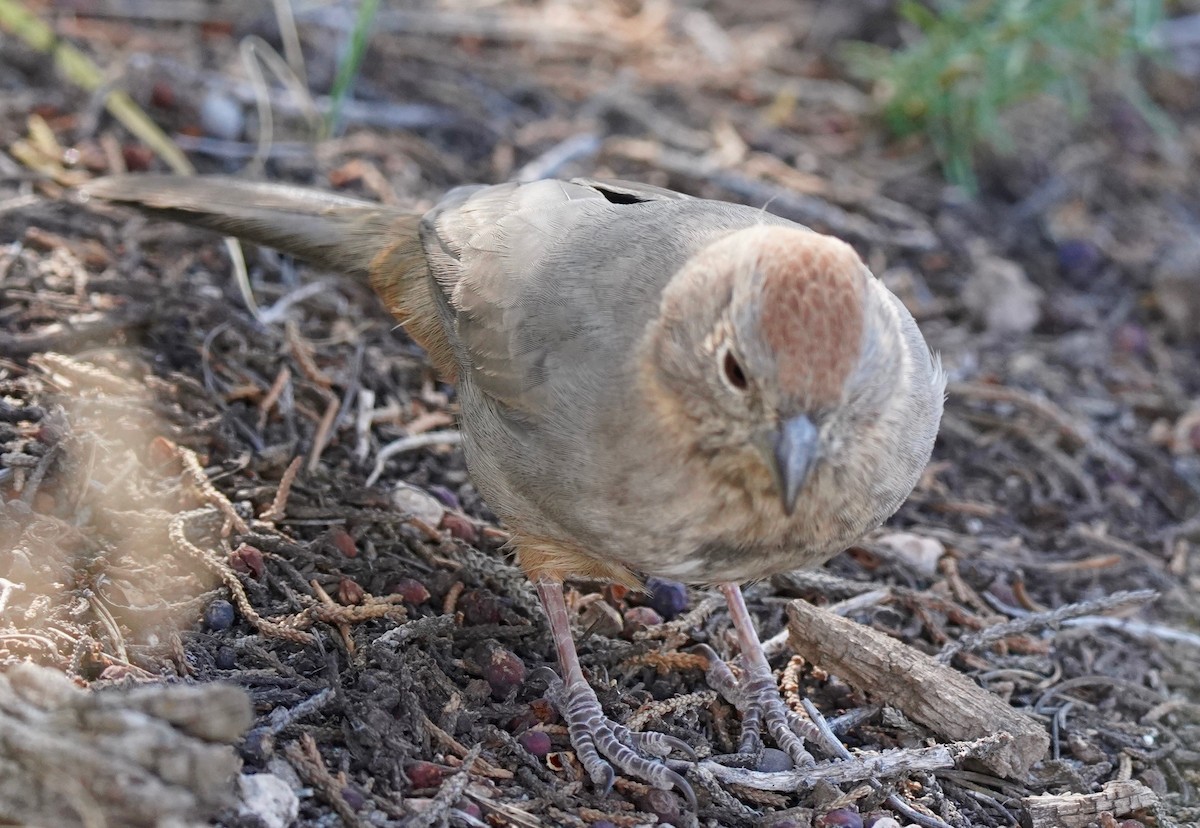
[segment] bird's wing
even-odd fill
[[[692,200],[691,196],[664,188],[642,183],[618,179],[596,179],[583,177],[571,179],[570,183],[595,190],[610,202],[621,204],[651,201],[663,201]]]
[[[433,273],[438,280],[463,370],[476,387],[519,419],[537,420],[563,408],[561,394],[590,395],[631,351],[657,309],[663,286],[693,253],[722,233],[765,221],[762,212],[721,202],[692,199],[667,190],[632,183],[549,180],[455,190],[424,219],[423,234]]]

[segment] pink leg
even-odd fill
[[[739,642],[744,675],[740,682],[734,679],[728,667],[713,654],[708,674],[708,681],[743,713],[743,733],[741,749],[746,752],[757,752],[761,747],[758,729],[763,722],[779,748],[787,752],[798,766],[809,764],[814,760],[805,748],[805,733],[811,738],[816,735],[816,729],[784,704],[739,586],[735,583],[724,583],[719,586],[726,599]]]
[[[570,740],[582,765],[594,783],[607,792],[616,778],[613,767],[663,790],[678,788],[695,811],[696,801],[691,785],[663,762],[643,757],[642,752],[664,759],[674,748],[696,758],[690,746],[678,739],[658,732],[635,732],[607,718],[593,690],[584,678],[573,639],[561,581],[543,575],[534,582],[549,622],[563,679],[562,686],[551,688],[551,697],[567,724]]]

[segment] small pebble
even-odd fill
[[[1008,336],[1029,334],[1041,319],[1041,302],[1045,292],[1032,282],[1024,268],[1016,262],[990,254],[982,247],[973,253],[973,266],[959,293],[963,305],[981,322],[988,332]]]
[[[250,824],[264,828],[286,828],[294,823],[299,813],[300,805],[298,797],[286,780],[272,773],[242,774],[237,779],[238,792],[237,813],[240,818],[236,824]]]
[[[1161,797],[1165,797],[1169,791],[1169,786],[1164,773],[1160,770],[1156,768],[1148,768],[1136,778]]]
[[[203,620],[206,626],[213,631],[222,631],[230,628],[234,623],[236,616],[235,609],[231,603],[223,599],[217,599],[210,603],[204,612]]]
[[[639,798],[638,804],[641,809],[657,816],[660,824],[678,820],[682,815],[680,798],[672,791],[651,789]]]
[[[243,133],[245,123],[244,114],[239,104],[229,97],[217,92],[210,92],[204,98],[201,104],[199,113],[200,125],[206,135],[223,140],[232,141],[240,139]]]
[[[551,740],[548,734],[543,731],[533,730],[529,730],[522,734],[517,740],[529,753],[538,758],[544,758],[551,749]]]
[[[446,511],[445,506],[435,497],[422,489],[406,483],[400,482],[394,487],[390,495],[390,499],[395,510],[405,515],[414,517],[435,528],[439,526]]]
[[[664,620],[671,620],[689,608],[689,598],[686,586],[680,582],[654,577],[650,577],[645,584],[650,594],[647,604],[655,610]]]
[[[624,623],[623,632],[626,638],[631,638],[637,632],[663,623],[663,618],[653,607],[645,606],[636,606],[628,609],[624,614]]]
[[[789,754],[784,751],[773,748],[764,748],[760,757],[757,769],[760,772],[783,772],[793,770],[794,764]]]
[[[217,651],[214,659],[214,663],[217,669],[226,670],[233,670],[236,666],[236,651],[230,647],[220,647]]]
[[[275,746],[275,740],[273,735],[267,731],[255,729],[250,731],[246,736],[240,749],[241,753],[253,764],[264,764],[267,759],[274,754]]]
[[[867,817],[864,821],[864,828],[902,828],[901,824],[891,816],[884,814],[874,814]]]
[[[622,632],[624,622],[619,612],[605,601],[594,601],[586,606],[581,613],[579,620],[581,628],[587,630],[590,635],[613,637]]]

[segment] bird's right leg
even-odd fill
[[[686,743],[669,735],[655,732],[637,732],[607,718],[594,691],[583,676],[572,634],[561,579],[540,573],[534,580],[539,597],[548,618],[557,653],[562,679],[561,685],[552,687],[549,695],[567,724],[570,740],[582,765],[594,784],[606,791],[610,789],[615,779],[614,767],[659,789],[678,788],[695,811],[696,801],[692,787],[684,778],[661,761],[673,750],[680,750],[695,760],[695,755]]]
[[[720,588],[726,599],[740,646],[743,674],[740,681],[736,680],[727,664],[707,645],[700,645],[710,660],[707,677],[710,685],[735,705],[743,715],[741,744],[738,753],[762,754],[761,730],[765,730],[772,736],[779,748],[788,754],[796,766],[801,767],[812,764],[813,759],[805,747],[806,738],[816,741],[820,733],[815,726],[791,710],[784,702],[751,617],[747,609],[740,587],[734,583],[723,583]]]

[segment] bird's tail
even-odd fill
[[[122,175],[96,179],[78,188],[81,196],[132,205],[152,215],[202,227],[268,246],[328,269],[367,278],[388,309],[428,351],[442,372],[450,374],[449,345],[439,319],[419,232],[420,215],[309,188],[220,177],[192,177],[169,175]]]

